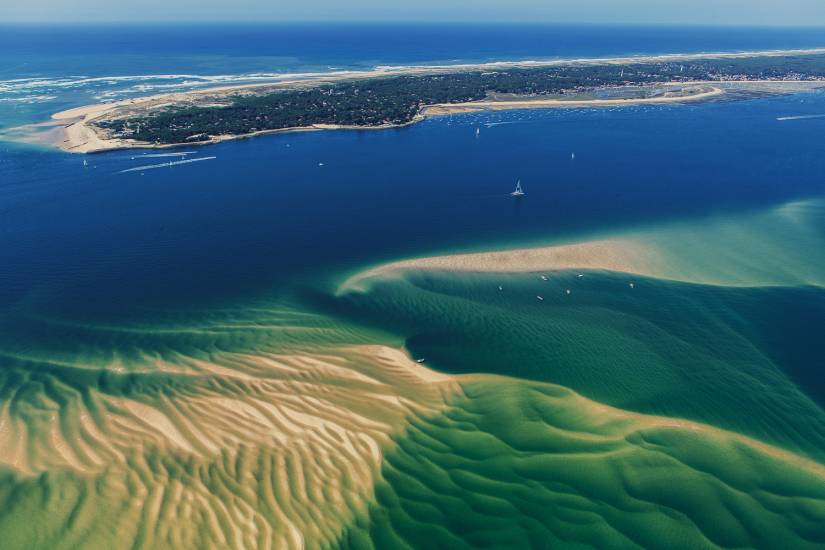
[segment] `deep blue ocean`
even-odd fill
[[[87,167],[80,156],[12,143],[0,143],[0,316],[28,313],[111,316],[220,303],[340,278],[350,271],[389,259],[451,251],[504,247],[514,243],[543,243],[659,221],[754,209],[824,193],[823,118],[779,123],[777,117],[825,113],[825,93],[809,92],[744,101],[592,110],[519,111],[434,118],[408,128],[385,131],[341,131],[278,135],[207,146],[200,153],[218,157],[213,161],[145,172],[119,173],[140,163],[130,157],[144,153],[123,151],[89,156]],[[711,51],[825,47],[824,30],[496,25],[357,25],[169,26],[4,26],[0,32],[0,128],[41,121],[57,110],[103,100],[307,72],[372,68],[376,66]],[[506,196],[520,177],[530,197],[516,204]]]

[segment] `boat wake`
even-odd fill
[[[793,116],[779,117],[775,120],[780,121],[784,121],[805,120],[814,119],[825,118],[825,114],[818,114],[816,115],[807,115]]]
[[[146,165],[122,170],[117,173],[121,174],[125,173],[155,169],[180,165],[216,159],[218,157],[212,156],[208,157],[204,157],[174,161],[150,165]]]

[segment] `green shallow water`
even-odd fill
[[[591,410],[569,391],[556,387],[508,380],[464,382],[464,392],[443,415],[415,418],[406,432],[395,440],[397,447],[386,456],[372,512],[352,527],[342,546],[354,548],[681,548],[758,547],[818,548],[825,544],[825,479],[781,458],[762,454],[723,434],[647,424],[645,419],[614,416],[601,410]]]
[[[151,322],[121,324],[29,315],[3,327],[0,390],[5,416],[28,429],[24,459],[35,475],[4,468],[0,480],[0,532],[7,532],[6,547],[105,548],[126,541],[144,549],[210,545],[220,534],[229,542],[237,522],[254,521],[240,542],[255,545],[283,525],[284,509],[305,518],[309,547],[378,548],[587,548],[823,547],[825,540],[825,476],[817,464],[825,464],[825,383],[821,374],[821,345],[825,323],[825,290],[817,286],[716,286],[604,271],[585,270],[506,274],[422,272],[372,280],[365,291],[339,294],[300,288],[288,296],[221,309],[168,311]],[[376,483],[367,492],[351,479],[346,451],[336,450],[332,461],[320,460],[313,446],[289,463],[293,450],[273,443],[247,426],[246,405],[260,401],[284,404],[308,391],[302,384],[324,379],[306,362],[296,384],[274,398],[268,386],[292,378],[254,363],[254,358],[275,353],[337,355],[339,346],[377,344],[405,347],[430,368],[459,375],[461,390],[438,411],[410,408],[382,446]],[[163,414],[181,432],[176,436],[147,429],[124,403],[135,403]],[[742,251],[738,260],[718,267],[718,274],[777,273]],[[54,452],[55,414],[61,435],[87,472],[67,467]],[[313,528],[310,511],[339,498],[348,506],[324,513],[325,522]],[[320,488],[310,503],[293,503],[300,479]],[[316,399],[334,394],[352,382],[323,382]],[[81,441],[93,446],[112,466],[98,469]],[[199,442],[199,432],[215,431],[219,452]],[[210,399],[231,404],[220,414],[200,403]],[[366,415],[378,402],[347,405]],[[276,473],[284,460],[290,465],[287,481]],[[326,481],[323,473],[340,472],[342,481]],[[661,237],[662,247],[676,241],[675,233]],[[192,450],[173,445],[177,437],[187,440]],[[240,425],[252,432],[240,438],[233,436]],[[232,378],[231,373],[252,376],[264,382]],[[83,419],[90,419],[103,436],[96,436]],[[31,334],[42,334],[37,346],[29,345]],[[204,362],[228,370],[209,371]],[[507,377],[479,378],[475,372]],[[316,401],[302,411],[315,414]],[[146,500],[158,504],[143,513]],[[786,248],[784,257],[802,257]],[[388,378],[390,388],[404,378]]]
[[[589,271],[549,273],[549,281],[543,281],[538,274],[498,275],[433,273],[412,275],[373,283],[367,293],[347,293],[328,307],[355,320],[401,334],[414,357],[425,358],[429,366],[450,373],[492,373],[563,385],[599,402],[634,411],[690,419],[730,429],[825,461],[825,384],[821,375],[821,346],[825,324],[825,291],[819,288],[731,288],[679,283],[614,273]]]
[[[0,470],[0,528],[8,548],[107,548],[125,541],[142,548],[200,547],[225,539],[227,546],[255,545],[283,525],[283,509],[305,519],[309,547],[376,548],[559,548],[608,548],[821,547],[825,542],[825,476],[815,465],[715,430],[721,427],[825,463],[825,394],[818,367],[825,308],[825,291],[817,287],[724,287],[684,283],[599,271],[537,273],[477,274],[422,273],[372,282],[368,291],[338,295],[309,291],[281,300],[221,310],[168,312],[165,321],[125,326],[31,316],[4,331],[0,391],[6,416],[29,428],[26,461],[35,475]],[[313,363],[305,363],[299,381],[274,397],[269,386],[292,378],[254,363],[255,357],[276,353],[325,354],[335,358],[338,346],[377,343],[405,347],[430,367],[455,374],[490,373],[508,378],[459,378],[461,389],[440,411],[408,409],[402,422],[383,443],[378,478],[366,495],[351,478],[345,450],[324,461],[311,446],[290,464],[294,449],[267,442],[266,431],[235,437],[257,423],[244,415],[249,402],[289,403],[307,391],[302,384],[324,379]],[[136,403],[164,414],[193,449],[178,448],[171,437],[146,428],[123,403]],[[54,454],[55,414],[60,433],[89,473],[66,467]],[[347,511],[325,511],[317,528],[312,513],[341,494]],[[300,480],[319,488],[311,503],[294,503]],[[342,380],[322,383],[319,400],[353,384]],[[36,349],[15,337],[16,332],[49,334]],[[198,403],[210,399],[232,403],[220,414]],[[217,452],[200,443],[197,432],[216,434]],[[256,525],[232,543],[233,527],[249,521]],[[111,465],[101,470],[83,453],[97,452]],[[365,415],[379,403],[347,405]],[[698,421],[703,425],[673,425],[673,417]],[[95,436],[82,418],[90,418],[104,437]],[[328,472],[340,472],[343,483],[324,480]],[[229,373],[254,376],[264,382],[232,378]],[[277,473],[286,459],[288,482]],[[206,370],[205,361],[227,370]],[[389,388],[404,378],[388,378]]]
[[[0,548],[109,548],[123,544],[143,548],[220,547],[299,546],[298,532],[308,547],[381,548],[559,548],[607,548],[824,547],[825,538],[825,388],[821,351],[825,328],[825,270],[815,250],[823,242],[822,203],[810,200],[735,218],[714,218],[616,234],[653,252],[642,266],[650,276],[594,270],[498,274],[421,271],[372,279],[358,292],[334,292],[335,275],[299,282],[266,298],[191,309],[134,304],[127,321],[43,311],[24,302],[0,327]],[[458,392],[413,383],[413,364],[398,365],[370,351],[355,353],[349,347],[379,344],[405,350],[435,370],[458,375]]]

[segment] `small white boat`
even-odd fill
[[[578,274],[577,277],[579,278],[583,278],[584,275],[582,274]]]
[[[318,165],[319,167],[323,167],[324,165],[324,163],[323,162],[319,162]]]
[[[88,166],[88,162],[85,158],[83,161],[83,166],[86,167]]]
[[[503,287],[502,286],[498,286],[498,290],[501,291],[503,291]]]
[[[475,133],[476,137],[479,137],[480,133],[480,128],[477,128]]]
[[[521,197],[525,195],[525,193],[522,188],[520,181],[518,179],[516,188],[510,195],[514,197]]]
[[[635,284],[631,282],[630,284],[629,282],[629,286],[632,290],[633,289],[635,288]]]
[[[566,295],[569,295],[573,292],[569,289],[566,290]]]
[[[575,160],[575,153],[571,153],[571,160]]]
[[[420,358],[415,361],[420,364],[425,362],[425,359],[424,358]]]
[[[544,301],[544,298],[542,296],[538,295],[535,297],[540,301]]]
[[[540,277],[542,281],[548,281],[548,279],[545,275],[541,275]]]

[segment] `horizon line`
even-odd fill
[[[500,20],[468,20],[448,19],[440,20],[418,19],[243,19],[228,20],[222,19],[207,19],[195,21],[184,19],[155,20],[151,19],[101,19],[99,20],[10,20],[0,21],[0,26],[29,25],[73,26],[116,25],[173,25],[190,26],[213,25],[256,25],[260,26],[269,25],[468,25],[488,26],[521,25],[537,27],[544,26],[584,26],[607,27],[638,27],[661,28],[676,27],[719,28],[784,29],[796,29],[825,30],[825,24],[785,23],[780,24],[727,22],[723,23],[660,21],[662,22],[638,21],[568,21]]]

